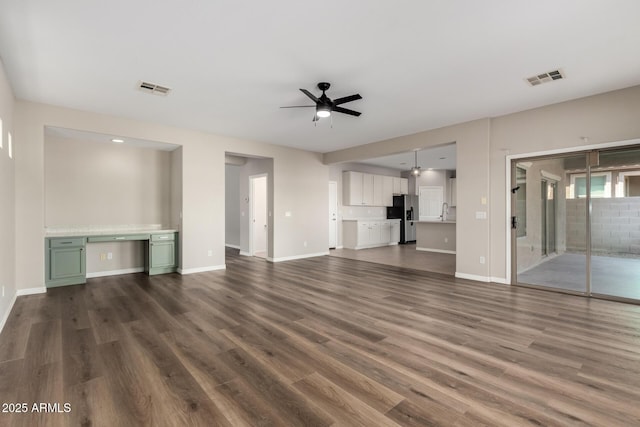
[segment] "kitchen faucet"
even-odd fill
[[[441,217],[441,221],[446,221],[446,216],[448,213],[449,206],[447,202],[444,202],[442,205],[442,209],[440,219]]]

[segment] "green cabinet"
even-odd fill
[[[86,256],[85,252],[86,240],[84,237],[73,237],[71,238],[50,238],[46,239],[45,250],[45,282],[47,287],[53,287],[86,283]]]
[[[145,271],[150,275],[161,274],[175,272],[177,269],[177,248],[176,241],[177,233],[161,233],[157,234],[151,234],[148,245],[145,252]]]

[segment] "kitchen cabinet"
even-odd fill
[[[408,194],[408,178],[393,177],[393,194],[398,195],[404,195]]]
[[[383,206],[393,206],[393,176],[383,176]]]
[[[69,238],[52,238],[46,240],[45,249],[45,283],[47,287],[53,287],[69,285],[81,284],[86,282],[86,256],[85,251],[86,239],[83,237],[73,237]]]
[[[373,175],[373,206],[385,206],[384,187],[384,176],[380,175]]]
[[[408,179],[388,176],[378,175],[352,171],[343,171],[343,205],[348,206],[393,206],[393,194],[408,194]]]
[[[454,207],[456,206],[457,193],[456,178],[450,178],[449,181],[449,206]]]
[[[400,220],[343,220],[343,243],[345,248],[350,249],[360,249],[398,244],[400,237]]]
[[[152,234],[145,254],[145,271],[150,275],[161,274],[175,272],[177,268],[176,233],[165,233],[163,234]]]

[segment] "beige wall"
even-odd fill
[[[507,156],[521,157],[531,153],[577,150],[587,147],[596,147],[620,141],[634,140],[640,137],[640,86],[625,89],[495,118],[491,122],[491,157],[490,161],[491,181],[491,209],[494,214],[491,218],[491,276],[510,279],[510,256],[507,251],[507,224],[508,220],[507,201],[510,194],[507,187],[507,171],[506,162]],[[458,189],[463,185],[458,179]],[[581,137],[589,138],[586,142]],[[461,212],[459,206],[458,218]]]
[[[15,265],[15,241],[14,190],[15,162],[8,157],[7,134],[11,131],[16,145],[20,142],[13,134],[13,119],[14,97],[5,75],[3,66],[0,61],[0,117],[2,121],[2,133],[3,147],[0,151],[0,332],[7,317],[16,294]]]
[[[181,188],[181,196],[171,200],[171,222],[180,221],[181,241],[181,272],[186,273],[224,268],[225,200],[225,152],[274,158],[273,175],[274,194],[273,211],[273,256],[275,260],[308,256],[326,252],[328,247],[328,225],[325,220],[328,198],[327,183],[328,169],[322,162],[321,155],[284,147],[223,137],[211,134],[30,102],[18,101],[14,114],[15,138],[21,142],[16,153],[16,234],[21,237],[16,240],[16,270],[18,289],[42,288],[44,280],[44,257],[42,248],[45,222],[44,161],[44,127],[50,126],[171,143],[182,146],[170,163],[176,164],[181,156],[181,182],[172,180],[172,187]],[[293,214],[289,217],[284,217],[287,211]],[[182,218],[174,218],[181,213]]]
[[[491,120],[484,119],[391,139],[324,154],[323,159],[326,164],[353,161],[453,143],[457,143],[457,174],[456,275],[460,277],[486,281],[492,278],[488,262],[480,264],[480,258],[484,257],[487,262],[490,258],[490,228],[488,219],[476,219],[475,212],[486,212],[490,218],[489,148],[489,136]]]
[[[225,167],[225,244],[235,248],[240,248],[240,221],[241,217],[240,208],[240,176],[241,166],[227,164]]]
[[[329,153],[323,156],[325,164],[330,164],[381,156],[454,142],[457,142],[457,199],[456,276],[461,277],[510,283],[510,257],[507,239],[508,215],[507,205],[510,195],[507,183],[507,171],[506,164],[508,156],[525,156],[532,153],[580,149],[587,145],[594,146],[640,138],[640,86],[621,90],[495,118],[478,120]],[[487,220],[476,219],[476,212],[487,212]],[[487,263],[483,265],[478,260],[485,255]],[[583,141],[582,137],[588,137],[588,142]]]
[[[171,152],[120,145],[74,140],[56,136],[45,136],[44,160],[45,176],[45,227],[70,226],[120,225],[127,224],[136,225],[159,224],[167,229],[170,225],[171,177]]]

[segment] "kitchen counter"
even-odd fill
[[[416,232],[416,250],[444,253],[456,254],[456,220],[448,220],[446,221],[418,221]]]

